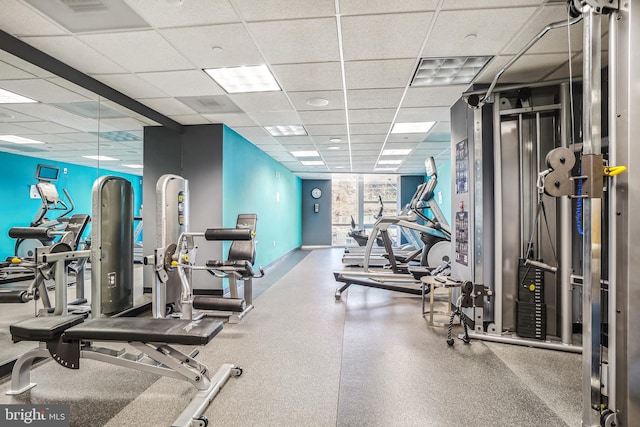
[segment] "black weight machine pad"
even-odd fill
[[[177,319],[134,318],[101,318],[85,321],[84,315],[74,315],[70,316],[61,316],[39,317],[29,319],[10,325],[10,330],[14,342],[25,341],[48,341],[57,340],[63,333],[63,340],[68,342],[84,340],[130,342],[160,342],[169,344],[204,345],[213,339],[223,328],[222,322],[202,319],[196,321]]]
[[[215,337],[223,328],[222,322],[202,319],[194,321],[190,320],[173,319],[137,318],[97,318],[73,327],[65,331],[63,337],[63,341],[85,340],[131,342],[155,342],[171,344],[196,345],[205,345]]]

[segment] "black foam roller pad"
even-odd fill
[[[49,233],[52,229],[41,227],[14,227],[9,229],[8,233],[10,238],[26,238],[45,239],[49,239],[52,237]]]
[[[239,240],[251,240],[252,236],[252,231],[249,229],[240,229],[235,228],[231,229],[207,229],[204,236],[206,240],[213,241],[219,241],[224,240],[228,241]]]
[[[245,300],[241,298],[227,298],[198,295],[194,297],[193,306],[195,309],[220,311],[243,312],[246,306]]]

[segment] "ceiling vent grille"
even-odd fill
[[[471,83],[488,62],[493,58],[490,56],[483,56],[479,57],[450,57],[428,58],[422,58],[417,68],[410,86],[439,86],[446,85],[467,84]]]

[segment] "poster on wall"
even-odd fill
[[[469,171],[469,162],[468,143],[466,138],[456,144],[456,157],[455,155],[456,163],[456,194],[468,193]]]
[[[455,238],[455,258],[457,263],[468,266],[469,250],[468,252],[469,238],[469,222],[468,211],[460,211],[456,213],[455,224],[456,235]]]

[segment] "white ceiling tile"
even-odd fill
[[[21,126],[38,132],[47,133],[53,134],[60,133],[72,132],[74,129],[69,128],[65,126],[58,125],[58,124],[46,121],[41,121],[39,122],[27,122],[21,123]]]
[[[24,79],[35,78],[35,76],[25,71],[11,65],[5,62],[0,62],[0,80],[5,80]]]
[[[444,0],[442,8],[444,10],[467,9],[472,10],[484,8],[516,7],[521,6],[526,6],[539,5],[545,2],[545,0],[474,0],[472,3],[467,0]]]
[[[352,135],[364,134],[367,135],[375,134],[376,135],[388,131],[390,127],[390,123],[375,123],[373,124],[350,124],[350,131]]]
[[[255,122],[249,117],[244,113],[220,113],[218,114],[202,114],[203,118],[204,117],[212,123],[221,123],[225,124],[230,127],[241,126],[255,126]]]
[[[345,62],[346,85],[348,89],[389,88],[405,87],[411,80],[414,74],[416,66],[416,59],[402,59],[400,60],[360,61]]]
[[[250,31],[270,64],[339,61],[336,20],[332,18],[318,18],[310,19],[283,21],[273,21],[248,24]]]
[[[356,16],[347,16],[342,18],[342,26],[344,57],[346,61],[391,58],[414,58],[418,55],[433,15],[432,13],[405,13],[401,14]]]
[[[52,35],[69,34],[66,30],[51,20],[44,17],[34,9],[19,1],[10,1],[4,0],[2,3],[2,14],[0,14],[0,27],[4,31],[15,36],[38,35]]]
[[[523,7],[521,8],[473,10],[467,11],[446,11],[439,14],[433,29],[422,53],[422,57],[459,56],[469,55],[473,56],[496,55],[513,39],[536,11],[536,7]],[[473,33],[476,37],[472,39],[466,37]],[[488,21],[492,25],[487,25]]]
[[[422,133],[418,134],[414,133],[415,134],[390,134],[387,143],[402,143],[404,144],[409,143],[418,143],[422,141],[426,137],[427,133]]]
[[[128,132],[136,130],[142,131],[143,124],[136,119],[127,117],[125,118],[101,119],[101,125],[108,126],[117,130],[126,131]]]
[[[121,73],[126,71],[125,69],[107,58],[98,51],[91,48],[73,36],[59,36],[55,37],[28,37],[21,39],[29,44],[63,62],[68,65],[77,69],[87,74],[98,73]]]
[[[57,136],[77,142],[97,142],[98,138],[96,135],[88,133],[82,132],[73,132],[75,133],[62,134],[58,134]]]
[[[28,115],[70,127],[70,128],[87,132],[94,132],[99,129],[98,122],[95,120],[84,118],[80,118],[75,114],[69,112],[49,105],[38,103],[27,103],[25,104],[13,104],[10,108]]]
[[[44,103],[63,102],[87,101],[87,98],[79,94],[61,87],[48,81],[39,79],[26,79],[22,80],[0,80],[0,87],[13,92]]]
[[[244,26],[239,24],[229,24],[199,27],[179,28],[161,30],[160,34],[185,56],[193,64],[199,68],[213,68],[263,64],[264,60]],[[214,45],[223,49],[214,50]]]
[[[390,123],[393,119],[396,109],[349,109],[349,119],[350,123],[376,123],[381,122],[385,123],[389,122]]]
[[[18,58],[11,54],[0,49],[0,60],[28,73],[34,76],[42,78],[49,78],[56,77],[55,75],[37,66]]]
[[[408,90],[402,105],[402,107],[421,107],[440,106],[449,107],[455,103],[461,96],[463,92],[467,89],[468,85],[459,85],[455,86],[418,87],[410,87]]]
[[[21,135],[32,134],[39,133],[35,131],[26,127],[10,123],[0,123],[0,134],[7,135],[7,134],[14,135]],[[26,123],[20,123],[23,124],[28,124]]]
[[[576,78],[582,76],[583,72],[582,66],[583,64],[582,57],[583,59],[582,52],[574,56],[571,62],[571,71],[569,68],[569,60],[565,61],[560,67],[547,76],[547,80],[562,79],[566,79],[570,77]],[[602,52],[602,63],[608,63],[608,52]]]
[[[500,53],[505,54],[516,54],[542,30],[546,26],[551,23],[556,22],[564,16],[566,21],[566,5],[547,5],[532,19],[528,22],[521,32],[515,39],[511,40],[507,47]],[[528,50],[526,54],[559,53],[563,53],[568,52],[568,33],[566,27],[549,31]],[[571,51],[575,53],[582,50],[582,43],[583,25],[579,23],[569,27],[571,39]]]
[[[58,134],[41,134],[37,136],[38,140],[45,142],[52,145],[51,149],[55,149],[57,146],[57,144],[70,142],[71,141],[67,138],[60,137]]]
[[[247,114],[250,120],[261,126],[276,125],[299,125],[303,124],[301,117],[294,111],[269,111],[265,112],[252,112]]]
[[[168,116],[173,115],[191,115],[197,113],[188,107],[184,104],[173,98],[152,98],[150,99],[139,99],[140,102],[157,111],[163,114]]]
[[[33,121],[38,121],[39,119],[34,117],[19,113],[10,109],[0,107],[0,122],[9,122],[13,123]]]
[[[60,87],[65,88],[84,97],[89,100],[96,102],[100,99],[100,96],[90,91],[67,80],[60,77],[55,77],[51,78],[46,78],[47,81],[56,85]],[[104,103],[104,98],[102,98],[102,99]]]
[[[360,89],[358,90],[350,90],[347,92],[348,100],[348,108],[353,109],[382,108],[397,108],[403,93],[403,89]]]
[[[340,62],[328,62],[326,63],[292,64],[276,65],[272,66],[272,70],[276,78],[283,90],[290,91],[342,90],[342,78]]]
[[[425,108],[401,108],[396,118],[396,122],[404,123],[409,122],[437,121],[445,120],[449,120],[450,114],[450,107],[427,107]]]
[[[229,97],[238,107],[247,112],[281,111],[290,111],[292,108],[286,96],[281,91],[276,92],[247,93],[235,94],[230,94]]]
[[[298,111],[309,111],[332,110],[344,109],[344,95],[342,91],[320,91],[310,92],[304,91],[306,92],[288,92],[288,95],[294,107]],[[322,98],[326,99],[330,102],[325,106],[318,107],[307,104],[307,100],[312,98]]]
[[[228,0],[186,1],[171,1],[145,0],[128,0],[128,4],[146,21],[154,27],[158,28],[169,27],[177,27],[203,25],[219,23],[236,22],[240,21]]]
[[[155,31],[135,31],[133,32],[126,32],[102,34],[90,34],[78,36],[83,42],[101,53],[126,69],[133,72],[147,72],[176,70],[193,68],[191,64],[173,47]]]
[[[281,144],[285,144],[296,145],[294,144],[303,145],[313,145],[313,139],[308,136],[290,136],[286,137],[277,137],[273,138],[277,143]]]
[[[274,139],[263,128],[258,126],[242,127],[238,126],[233,128],[234,131],[251,141],[253,138],[258,137],[268,137],[269,141]],[[256,138],[256,142],[258,139]]]
[[[383,132],[378,134],[358,135],[352,135],[351,140],[352,144],[364,143],[375,142],[383,142],[386,137],[387,132],[386,130]]]
[[[497,83],[510,83],[533,82],[540,80],[561,66],[568,59],[566,54],[544,54],[540,55],[525,55],[520,58],[506,71],[501,76]],[[497,73],[511,57],[500,57],[498,61],[492,62],[482,73],[477,82],[491,82]]]
[[[311,125],[320,124],[342,124],[346,123],[346,116],[344,110],[327,110],[323,111],[303,111],[299,113],[299,114],[305,125],[307,124]]]
[[[335,7],[335,0],[315,0],[311,2],[293,2],[289,0],[263,0],[259,1],[251,0],[233,0],[241,16],[247,21],[261,21],[321,17],[334,16],[336,12]]]
[[[164,97],[168,96],[165,92],[147,82],[134,74],[114,74],[110,75],[94,75],[93,77],[107,85],[135,99],[140,98],[155,98]]]
[[[438,4],[438,0],[404,0],[400,1],[378,0],[369,0],[365,1],[359,0],[340,0],[340,10],[343,15],[356,15],[365,14],[388,13],[410,12],[421,11],[434,11]]]
[[[370,155],[374,154],[377,155],[382,147],[382,142],[377,143],[358,144],[352,145],[352,151],[357,158],[365,153],[367,153]]]
[[[167,93],[170,97],[195,96],[224,95],[225,93],[216,83],[201,70],[189,70],[187,71],[173,71],[149,73],[138,73],[137,75],[151,84]]]
[[[346,125],[307,125],[305,127],[308,133],[313,136],[320,135],[329,135],[346,134],[347,128],[346,130]]]

